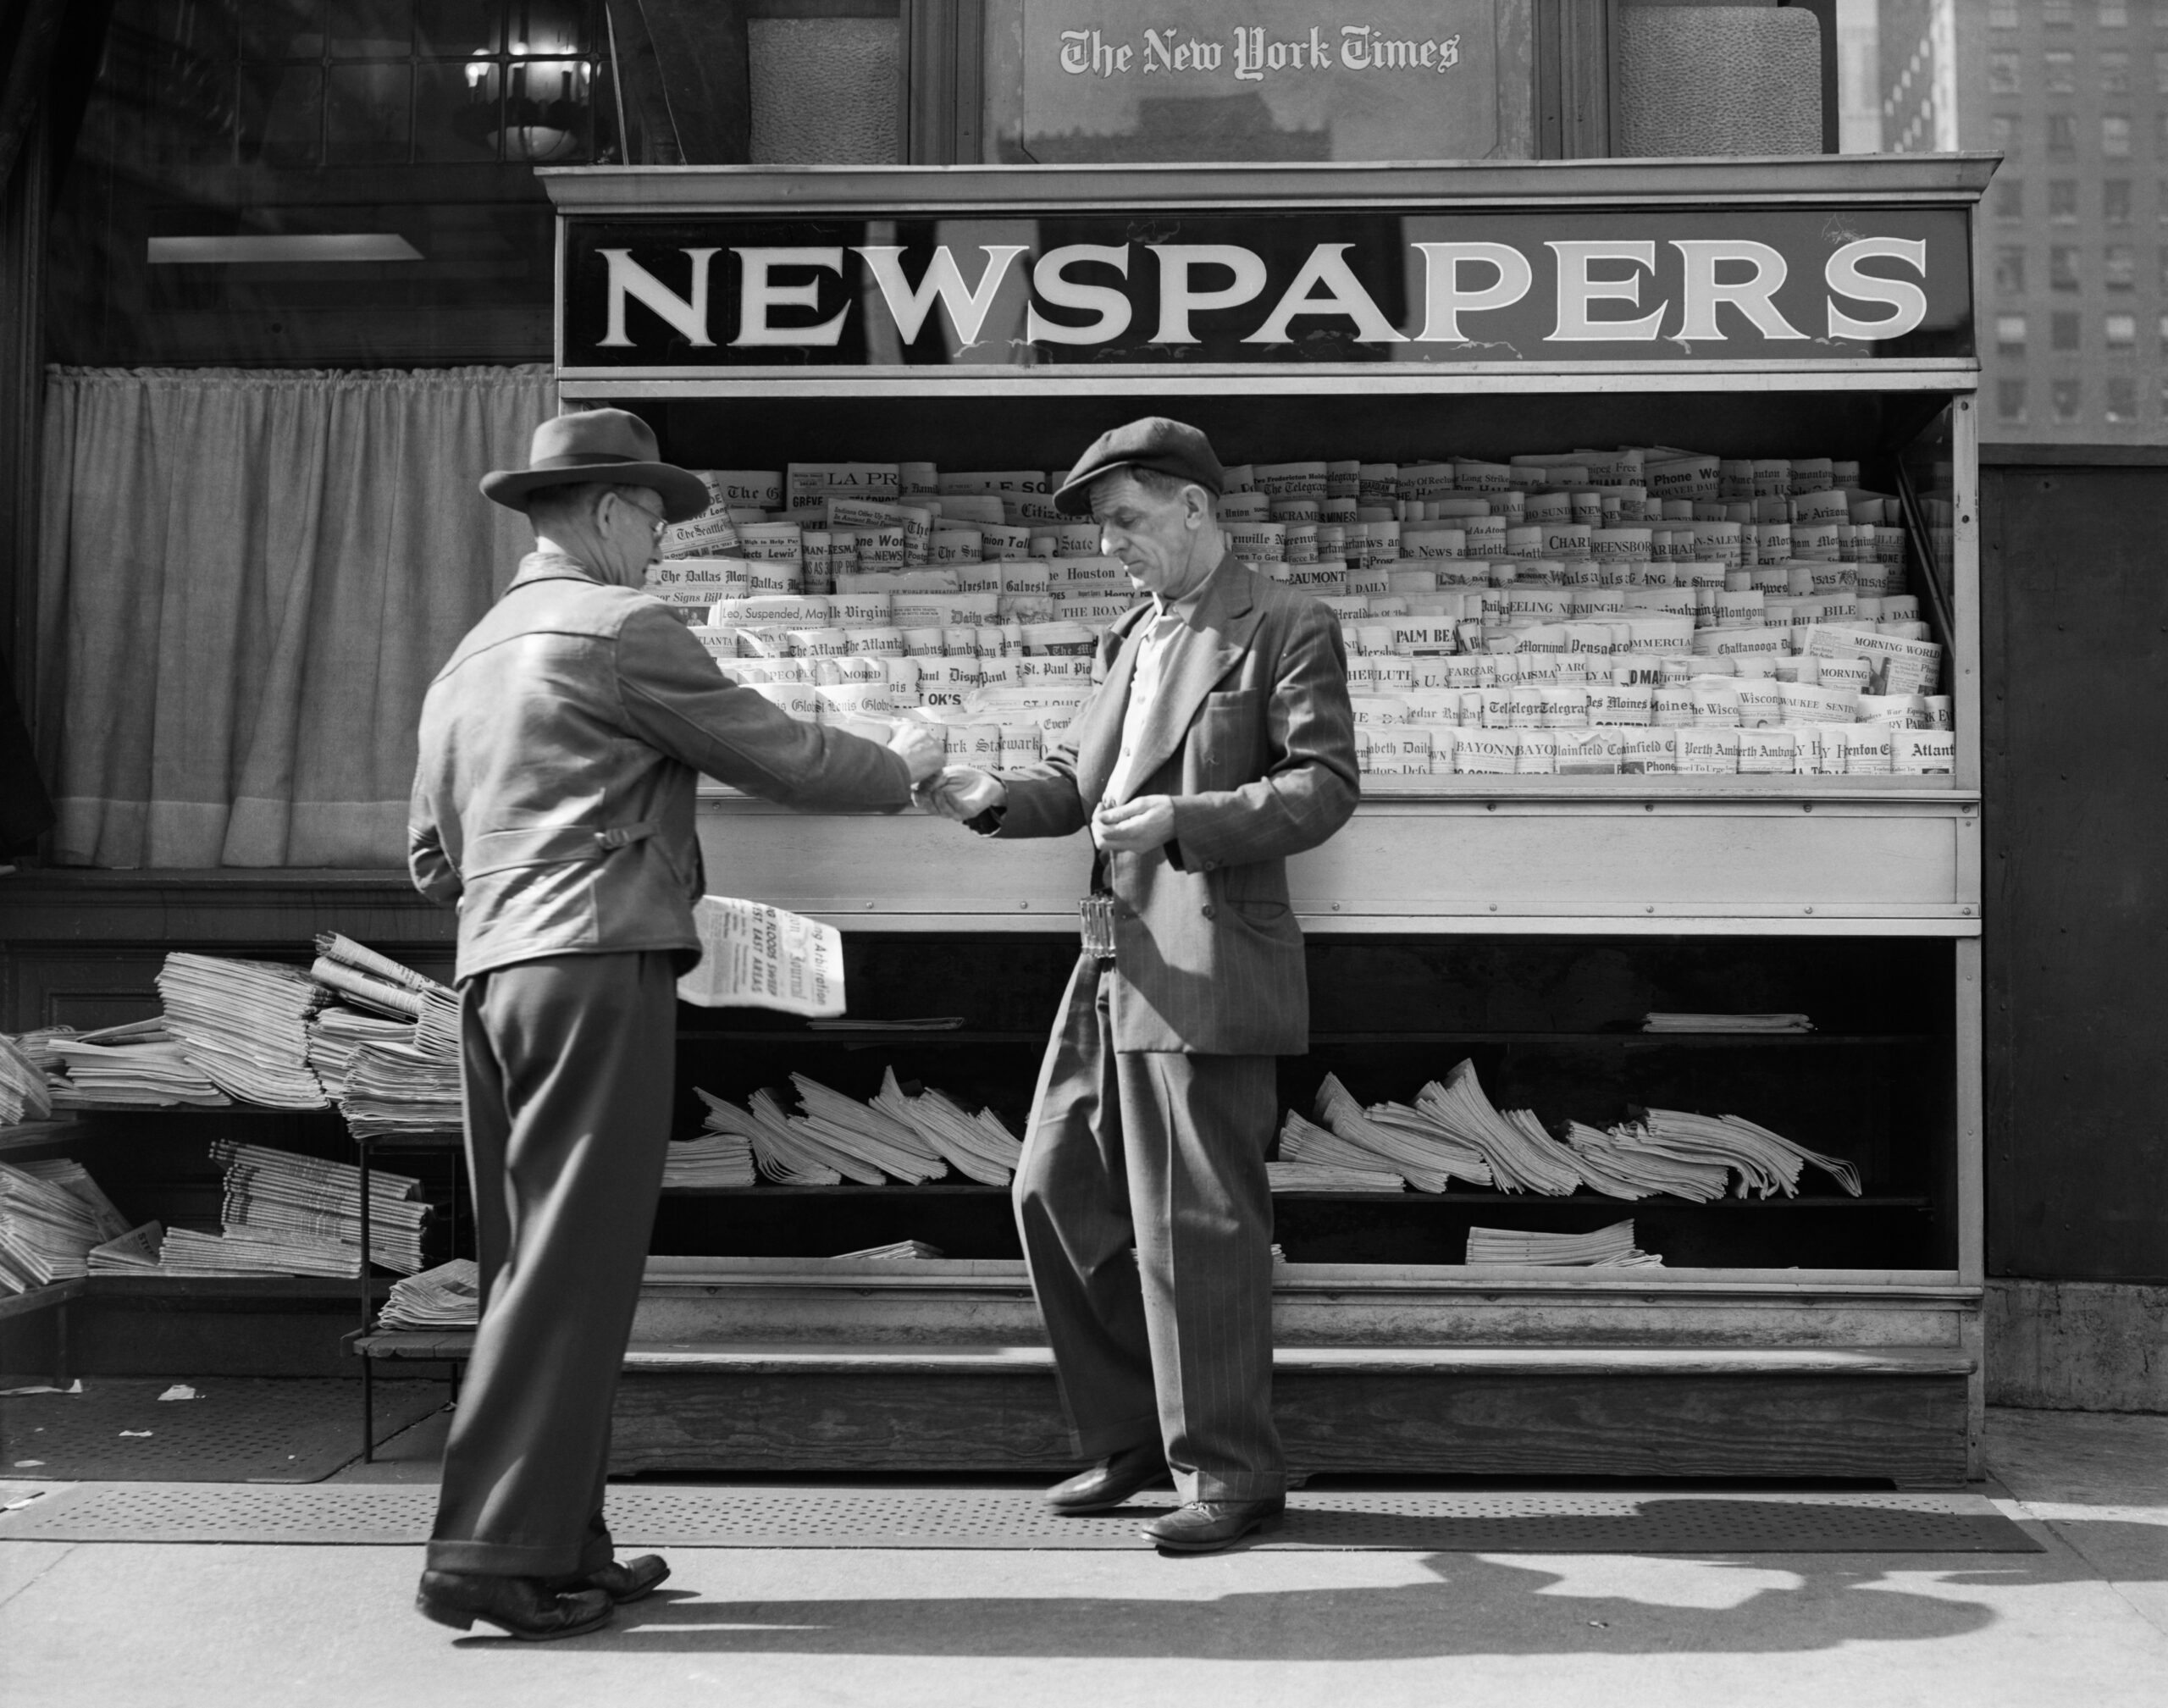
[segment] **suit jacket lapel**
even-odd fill
[[[1121,734],[1142,634],[1149,625],[1153,607],[1148,603],[1116,621],[1117,650],[1102,688],[1088,705],[1076,741],[1076,778],[1080,797],[1088,811],[1102,799],[1119,755]]]
[[[1197,607],[1165,641],[1158,694],[1150,709],[1125,785],[1125,796],[1132,796],[1177,749],[1206,694],[1239,662],[1256,623],[1247,567],[1231,556],[1224,561]],[[1137,645],[1135,634],[1125,649],[1132,672]],[[1138,624],[1138,633],[1148,626],[1148,618]]]

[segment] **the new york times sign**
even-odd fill
[[[1309,213],[1147,216],[1006,213],[950,219],[570,217],[558,300],[565,373],[683,375],[762,368],[1151,363],[1789,361],[1971,356],[1974,348],[1966,219],[1955,209],[1788,209],[1590,213]]]

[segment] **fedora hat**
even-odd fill
[[[493,470],[480,479],[480,491],[495,503],[524,512],[532,493],[550,487],[591,482],[647,487],[662,497],[668,522],[683,522],[702,514],[712,501],[707,487],[697,474],[661,461],[655,434],[644,420],[624,410],[606,408],[565,413],[545,420],[534,430],[526,470]]]

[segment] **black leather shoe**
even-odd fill
[[[615,1609],[609,1594],[596,1588],[560,1594],[550,1590],[539,1579],[490,1574],[430,1570],[423,1573],[415,1606],[424,1617],[457,1630],[468,1630],[478,1620],[499,1628],[516,1639],[545,1641],[583,1634],[609,1624]]]
[[[1182,1553],[1205,1553],[1225,1549],[1251,1533],[1275,1524],[1285,1513],[1285,1497],[1253,1501],[1203,1501],[1189,1503],[1142,1526],[1142,1534],[1163,1550]]]
[[[1154,1442],[1119,1452],[1048,1490],[1045,1498],[1058,1513],[1072,1516],[1095,1512],[1117,1506],[1132,1495],[1169,1476],[1163,1448]]]
[[[615,1605],[624,1606],[642,1600],[669,1578],[672,1569],[660,1556],[646,1555],[625,1562],[614,1562],[583,1578],[575,1587],[602,1591]]]

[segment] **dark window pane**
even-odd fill
[[[1999,220],[2021,220],[2025,215],[2024,180],[2015,179],[1997,179],[1994,186],[1995,193],[1994,213]]]
[[[2025,418],[2027,408],[2027,381],[2021,379],[2006,379],[1998,381],[1998,414],[2005,421],[2021,423]]]
[[[411,72],[406,64],[336,65],[330,69],[326,117],[327,153],[329,163],[337,164],[405,163],[409,152]]]
[[[305,168],[318,165],[323,86],[322,71],[313,66],[251,66],[244,69],[241,95],[241,158],[243,163],[257,163],[279,168]]]
[[[2135,421],[2138,414],[2136,379],[2128,376],[2110,376],[2106,383],[2106,418],[2111,422],[2121,423]]]
[[[318,0],[243,0],[242,55],[246,59],[275,59],[290,58],[321,58],[324,44]]]
[[[501,38],[501,24],[503,8],[499,0],[435,0],[420,8],[417,21],[417,52],[424,55],[463,54],[498,49]]]
[[[416,158],[427,163],[494,159],[497,153],[496,133],[501,124],[499,74],[495,64],[453,61],[423,64],[417,68]]]
[[[2051,389],[2052,406],[2056,420],[2065,423],[2075,422],[2078,416],[2082,403],[2082,389],[2080,382],[2074,380],[2059,380],[2053,383]]]
[[[2051,347],[2057,351],[2069,351],[2079,349],[2081,341],[2080,316],[2074,312],[2056,312],[2050,317]]]
[[[413,0],[329,0],[323,7],[332,57],[338,58],[406,58],[412,52]]]

